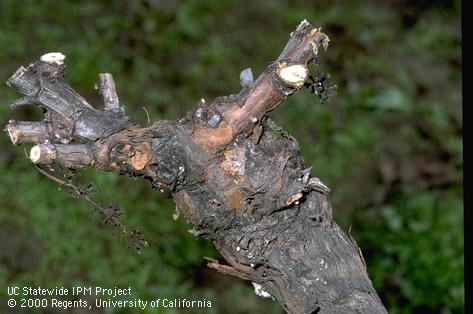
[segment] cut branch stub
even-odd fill
[[[35,164],[51,164],[56,163],[73,168],[91,165],[93,160],[88,149],[87,145],[83,144],[39,144],[31,148],[30,155],[30,160]]]
[[[95,140],[99,138],[107,136],[124,128],[128,123],[128,119],[121,111],[101,110],[96,110],[82,97],[72,89],[63,77],[65,68],[64,61],[65,56],[60,53],[49,53],[42,56],[40,60],[26,67],[20,67],[15,73],[7,82],[8,85],[17,89],[26,96],[13,103],[16,106],[29,103],[41,105],[51,113],[52,124],[69,127],[72,132],[72,136],[79,139]],[[107,103],[106,107],[110,108],[118,104],[118,100],[113,93],[112,86],[113,80],[111,76],[104,80],[108,85],[102,89],[107,92]],[[58,142],[56,138],[52,138],[52,142]]]
[[[219,97],[209,105],[205,107],[206,114],[202,114],[202,109],[198,114],[202,122],[195,127],[193,139],[206,149],[210,153],[216,152],[230,143],[240,134],[250,134],[270,111],[275,109],[284,99],[299,89],[303,85],[308,73],[307,67],[309,63],[314,61],[319,50],[319,46],[326,47],[329,39],[320,29],[315,28],[304,20],[291,35],[290,39],[276,61],[271,64],[253,81],[249,70],[244,70],[240,75],[240,81],[244,88],[238,94],[227,97]],[[201,119],[202,115],[208,119]]]
[[[240,92],[239,97],[239,101],[237,105],[225,105],[219,108],[228,124],[232,129],[233,134],[238,134],[255,126],[254,120],[260,121],[262,117],[275,108],[284,99],[303,85],[308,73],[307,66],[316,57],[318,50],[317,46],[322,45],[328,41],[328,37],[318,29],[313,28],[308,22],[302,22],[292,34],[290,39],[285,48],[275,63],[269,66],[251,85],[251,89],[244,98]]]
[[[52,145],[42,144],[34,146],[30,151],[29,159],[35,164],[52,164],[56,161],[57,153],[56,148]]]
[[[99,76],[99,83],[97,87],[98,91],[102,95],[105,109],[108,110],[120,110],[119,100],[117,95],[115,83],[112,75],[108,73],[100,73]]]
[[[44,122],[32,122],[18,121],[10,120],[6,128],[11,140],[13,145],[20,145],[26,143],[41,143],[47,140],[49,137],[48,123]]]

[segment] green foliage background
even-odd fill
[[[313,166],[313,173],[331,187],[334,214],[337,221],[356,238],[363,251],[371,278],[390,313],[464,313],[463,252],[463,189],[460,1],[398,0],[311,1],[293,0],[280,1],[158,0],[136,1],[67,1],[1,0],[0,5],[0,78],[5,81],[21,64],[26,65],[48,51],[61,51],[67,55],[67,78],[73,87],[93,103],[101,104],[92,88],[100,71],[114,74],[121,101],[132,118],[143,125],[148,123],[145,107],[151,119],[178,118],[192,108],[202,97],[208,100],[238,91],[240,70],[250,66],[256,76],[278,55],[292,30],[305,18],[315,25],[320,25],[331,39],[329,50],[321,56],[322,69],[332,74],[332,82],[338,85],[338,95],[322,106],[307,92],[298,92],[273,113],[272,117],[299,140],[307,164]],[[104,202],[111,199],[125,209],[123,222],[142,231],[152,246],[138,254],[110,230],[99,226],[90,209],[38,173],[27,159],[23,148],[12,146],[4,133],[0,138],[0,295],[5,296],[6,286],[76,286],[133,287],[133,296],[148,300],[158,297],[212,300],[214,307],[205,313],[279,313],[282,309],[274,301],[257,297],[248,283],[206,270],[203,256],[219,257],[210,243],[191,236],[182,218],[175,222],[172,218],[174,206],[169,194],[160,194],[150,189],[146,182],[86,170],[83,177],[94,182],[101,192],[95,196]],[[25,108],[12,112],[7,104],[19,94],[3,85],[0,89],[0,121],[3,126],[9,119],[39,120],[42,114],[38,108]],[[24,313],[7,307],[1,296],[0,313]],[[158,313],[178,313],[177,309],[160,309]]]

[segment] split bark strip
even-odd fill
[[[48,111],[44,122],[10,122],[6,127],[14,145],[29,142],[39,144],[32,149],[31,160],[37,164],[59,163],[70,167],[91,166],[101,170],[142,177],[150,181],[155,188],[168,187],[172,191],[178,210],[193,227],[192,234],[211,240],[229,265],[222,265],[214,261],[209,266],[222,272],[253,281],[258,295],[275,297],[289,313],[382,313],[386,312],[369,279],[358,246],[333,221],[327,194],[329,190],[304,164],[296,141],[267,117],[268,112],[275,109],[283,100],[304,85],[308,64],[314,61],[321,46],[327,48],[328,37],[304,20],[292,34],[281,55],[253,83],[245,73],[243,88],[238,94],[215,99],[210,105],[201,101],[195,110],[179,121],[157,121],[150,127],[145,128],[132,124],[119,107],[112,75],[101,75],[99,88],[104,98],[105,110],[95,109],[64,81],[64,55],[58,54],[46,55],[26,68],[20,67],[8,81],[9,85],[19,90],[25,97],[12,103],[40,105]]]

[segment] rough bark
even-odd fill
[[[157,121],[150,127],[143,128],[130,122],[120,107],[112,76],[108,74],[100,74],[100,81],[97,87],[104,98],[104,110],[97,110],[72,89],[64,79],[63,54],[46,55],[26,68],[22,67],[6,82],[26,96],[12,103],[13,107],[29,104],[40,105],[48,111],[43,122],[22,122],[10,121],[6,128],[13,144],[35,143],[29,158],[36,164],[58,163],[70,167],[92,166],[100,170],[141,177],[151,182],[155,188],[167,187],[172,191],[178,210],[194,228],[194,235],[211,240],[227,262],[227,266],[211,259],[208,265],[219,271],[252,281],[259,295],[275,297],[289,313],[382,313],[386,312],[368,277],[361,252],[353,239],[342,231],[332,218],[332,212],[328,199],[329,190],[304,164],[296,140],[267,117],[267,113],[277,107],[286,97],[300,89],[306,79],[308,63],[315,62],[319,48],[327,48],[328,37],[304,20],[292,34],[282,53],[256,80],[251,81],[251,71],[242,72],[242,89],[238,94],[218,98],[209,104],[202,101],[194,110],[178,121]]]

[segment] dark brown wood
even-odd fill
[[[40,144],[35,148],[46,153],[34,161],[39,164],[59,163],[70,167],[91,166],[101,170],[145,178],[155,187],[168,187],[173,194],[178,210],[193,227],[193,234],[211,240],[229,265],[211,260],[208,267],[253,282],[258,295],[275,297],[289,313],[382,313],[386,312],[368,277],[361,252],[353,239],[345,234],[333,220],[328,198],[330,190],[305,166],[296,140],[267,117],[267,113],[274,109],[287,97],[299,89],[307,76],[307,65],[314,61],[321,47],[327,48],[328,37],[304,20],[292,34],[281,55],[254,81],[245,76],[243,88],[238,94],[216,99],[209,104],[202,102],[184,118],[177,121],[161,120],[146,128],[131,124],[119,106],[112,77],[108,74],[101,74],[99,89],[104,97],[105,110],[95,109],[69,86],[63,77],[64,69],[62,62],[52,62],[46,57],[25,68],[21,67],[7,82],[27,97],[13,103],[39,105],[48,110],[44,124],[32,125],[25,122],[10,122],[7,128],[14,144],[29,142]]]

